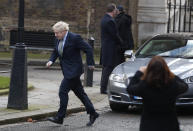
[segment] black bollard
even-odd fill
[[[93,70],[91,70],[89,69],[87,64],[85,64],[84,69],[84,86],[87,86],[92,87],[93,85]],[[94,51],[94,39],[92,36],[89,40],[88,38],[88,42],[91,46]]]
[[[27,56],[26,47],[24,43],[17,43],[15,46],[14,52],[13,55],[13,61],[11,74],[10,87],[9,93],[8,102],[7,108],[17,109],[21,110],[28,109],[27,91]]]

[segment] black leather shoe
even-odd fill
[[[90,120],[87,124],[87,126],[90,126],[95,122],[96,118],[100,117],[99,116],[99,114],[95,112],[95,113],[90,115]]]
[[[63,124],[63,118],[53,117],[49,117],[47,120],[57,124]]]

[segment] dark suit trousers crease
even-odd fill
[[[107,90],[108,80],[110,75],[114,68],[115,67],[107,66],[103,66],[101,78],[101,86],[100,91],[102,92],[106,92]]]
[[[63,118],[65,117],[68,101],[68,94],[70,90],[72,90],[78,98],[79,98],[86,108],[87,113],[89,114],[93,114],[95,113],[95,109],[94,109],[93,105],[85,92],[81,83],[80,77],[81,76],[70,79],[66,79],[64,78],[61,83],[59,91],[60,105],[57,115],[58,117]]]

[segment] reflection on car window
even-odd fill
[[[181,53],[182,57],[188,57],[186,58],[191,57],[192,59],[193,55],[193,40],[189,40],[188,39],[187,44],[184,48],[180,49],[183,51]]]
[[[193,57],[193,40],[180,40],[164,38],[165,39],[161,38],[163,39],[153,39],[148,42],[136,55],[136,57],[151,57],[157,55],[159,55],[165,57],[184,57],[186,58]]]

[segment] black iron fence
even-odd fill
[[[191,32],[193,31],[192,26],[192,18],[193,12],[192,14],[193,8],[192,9],[193,4],[193,0],[168,0],[168,18],[167,29],[167,33],[174,32]]]
[[[30,47],[41,48],[54,48],[54,43],[55,37],[53,32],[45,32],[37,31],[39,32],[31,31],[24,31],[24,42],[26,46],[30,48]],[[18,36],[19,34],[17,30],[11,30],[10,33],[10,46],[14,46],[15,44],[19,42]]]

